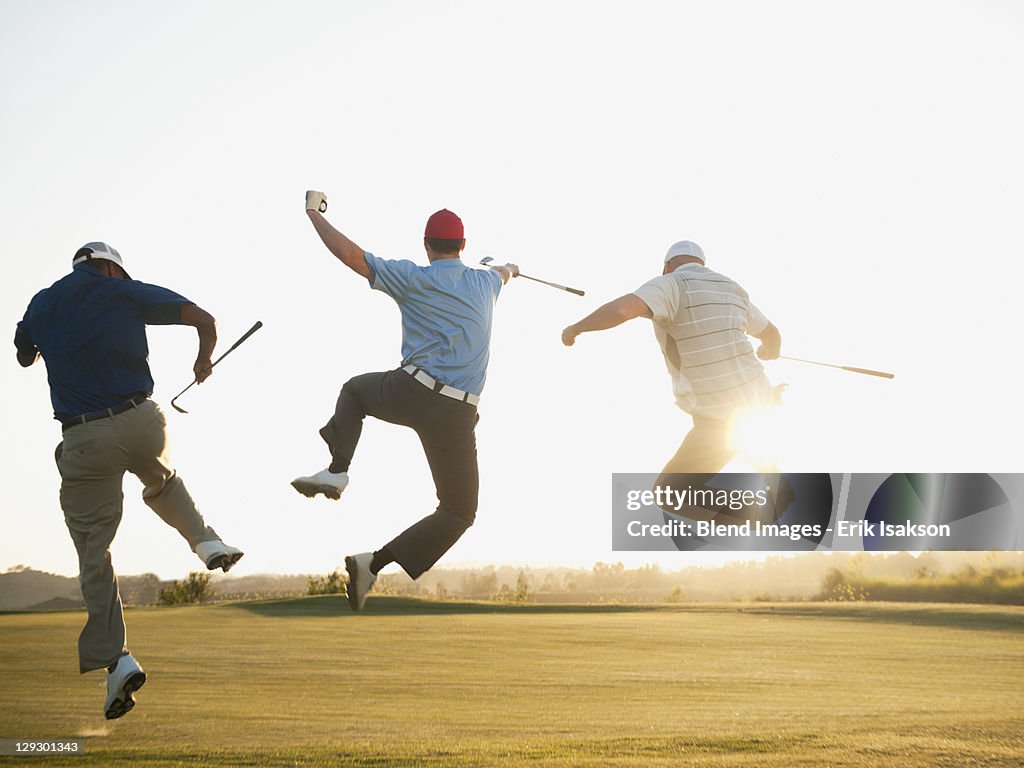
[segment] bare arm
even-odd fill
[[[212,372],[212,356],[217,340],[216,322],[214,317],[201,308],[194,304],[182,305],[180,323],[197,328],[199,340],[199,351],[193,369],[197,383],[202,383]]]
[[[776,359],[780,356],[782,340],[778,328],[769,322],[765,329],[759,333],[753,335],[762,342],[761,346],[757,349],[757,356],[763,360],[771,360]]]
[[[639,317],[652,317],[652,313],[649,307],[635,294],[630,293],[608,302],[578,322],[565,328],[562,333],[562,342],[567,346],[572,346],[577,336],[582,333],[611,329],[629,320]]]
[[[364,250],[336,229],[317,210],[307,210],[306,212],[322,241],[331,253],[351,269],[361,276],[369,280],[374,276],[365,259]]]

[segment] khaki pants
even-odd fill
[[[718,473],[737,453],[730,445],[730,426],[728,422],[709,418],[693,417],[693,425],[674,455],[662,470],[663,475],[677,473]]]
[[[117,582],[112,566],[109,548],[121,520],[123,499],[122,482],[125,471],[135,474],[143,484],[143,501],[156,513],[183,536],[193,550],[201,542],[219,538],[213,529],[207,526],[184,485],[170,465],[165,417],[154,401],[148,401],[117,415],[73,426],[65,431],[63,441],[56,449],[57,466],[62,478],[60,500],[66,522],[78,554],[82,595],[88,611],[88,619],[79,639],[80,672],[108,667],[125,652],[125,628]]]
[[[655,483],[655,487],[683,489],[684,483],[688,486],[696,485],[702,487],[739,453],[730,444],[730,424],[726,421],[694,416],[692,427],[675,453],[662,470]],[[691,519],[702,520],[718,519],[722,522],[728,522],[725,515],[697,507],[688,507],[686,511],[681,513],[671,505],[661,506],[664,511],[682,515]],[[780,471],[777,466],[750,459],[753,469],[762,476],[775,475]],[[775,522],[776,518],[762,520],[762,522]],[[772,486],[779,487],[777,478]],[[747,522],[745,517],[735,522]]]

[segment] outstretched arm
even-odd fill
[[[519,269],[517,265],[510,263],[509,264],[492,266],[489,268],[498,273],[501,278],[503,284],[507,284],[510,278],[519,277]]]
[[[372,280],[373,274],[365,258],[364,250],[335,228],[323,217],[322,213],[327,207],[326,196],[319,192],[311,191],[306,193],[306,211],[318,235],[331,253],[343,263],[358,274],[368,280]]]
[[[572,346],[577,336],[582,333],[611,329],[629,320],[639,317],[652,317],[653,314],[647,304],[634,294],[630,293],[622,296],[605,304],[578,322],[565,328],[562,333],[562,342],[567,346]]]
[[[181,310],[180,324],[194,327],[198,330],[199,342],[199,351],[193,369],[197,383],[201,383],[212,374],[212,355],[217,341],[216,322],[214,317],[196,305],[191,303],[182,305]]]

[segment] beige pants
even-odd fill
[[[80,672],[108,667],[125,652],[125,628],[117,582],[112,566],[109,548],[121,520],[123,499],[122,482],[125,471],[135,474],[143,484],[143,501],[157,514],[184,537],[193,550],[200,542],[218,539],[217,533],[207,526],[184,485],[170,465],[165,417],[153,401],[148,400],[137,407],[116,415],[74,426],[64,432],[63,441],[56,449],[57,465],[62,479],[60,499],[66,522],[78,554],[82,595],[88,611],[88,619],[79,639]]]

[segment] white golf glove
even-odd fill
[[[327,199],[325,194],[318,191],[311,190],[306,192],[305,205],[305,210],[315,210],[321,213],[327,212]]]

